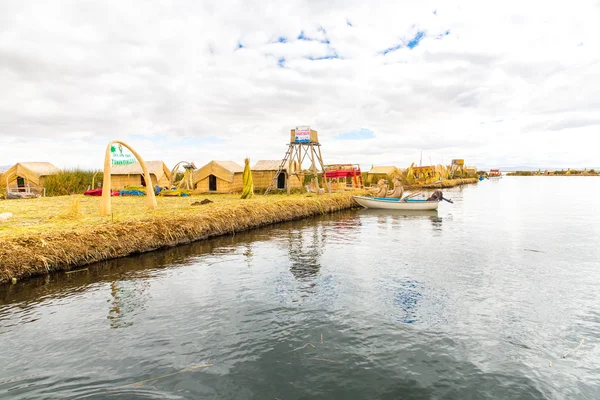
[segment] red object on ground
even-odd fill
[[[102,189],[92,189],[94,190],[89,190],[84,192],[84,195],[91,196],[101,196],[102,194]],[[111,196],[119,196],[121,192],[117,191],[112,191],[111,194]]]

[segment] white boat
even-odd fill
[[[435,200],[431,201],[418,199],[404,199],[404,200],[397,198],[379,198],[360,196],[353,196],[354,200],[360,205],[366,208],[403,210],[437,210],[440,202]]]

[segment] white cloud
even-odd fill
[[[400,3],[345,1],[225,1],[53,2],[11,1],[0,3],[0,165],[29,160],[49,160],[60,166],[100,167],[105,144],[113,138],[128,141],[148,159],[164,159],[170,165],[185,158],[201,165],[211,159],[282,158],[291,127],[308,123],[319,132],[326,162],[409,165],[423,154],[423,162],[465,158],[470,165],[598,166],[596,147],[600,125],[600,28],[596,22],[600,14],[598,1],[552,4],[542,1],[489,3],[477,1]],[[376,138],[339,143],[333,136],[363,128],[374,132]],[[413,50],[405,46],[421,31],[424,36]],[[216,137],[221,140],[190,140]],[[384,50],[401,46],[383,55]]]

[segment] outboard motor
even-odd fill
[[[443,197],[443,194],[441,190],[439,189],[435,191],[434,191],[432,195],[426,200],[428,201],[442,201]]]

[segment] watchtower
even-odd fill
[[[289,177],[294,176],[303,184],[305,175],[313,175],[317,176],[325,172],[325,168],[322,157],[317,131],[313,130],[308,126],[300,126],[290,131],[290,142],[286,153],[276,173],[264,194],[266,194],[276,186],[278,176],[285,171],[287,166]],[[302,164],[308,158],[311,164],[310,168],[306,171],[302,169]],[[330,194],[330,188],[324,178],[322,181]],[[287,193],[290,194],[290,186],[288,183],[287,188]]]

